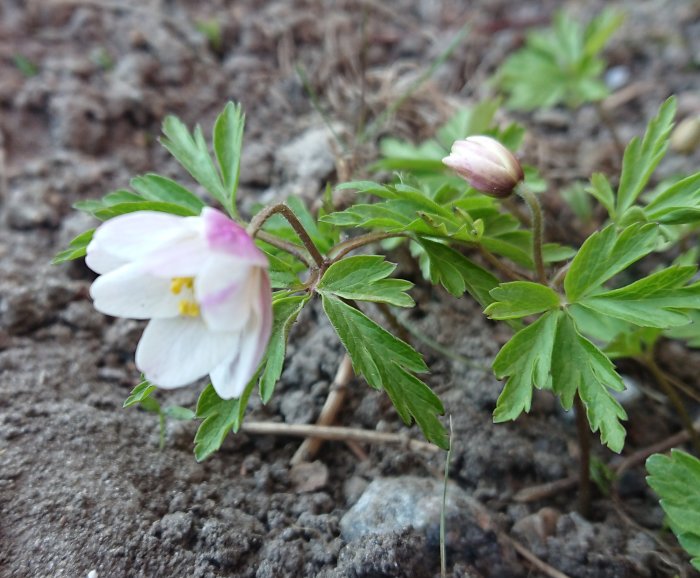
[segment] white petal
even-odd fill
[[[166,319],[154,319],[148,325],[138,345],[136,353],[136,365],[150,382],[160,387],[167,388],[180,387],[206,375],[236,351],[239,343],[239,335],[235,333],[211,333],[200,318],[184,317]]]
[[[115,256],[111,253],[103,248],[99,243],[93,240],[88,244],[85,261],[88,267],[97,273],[102,274],[112,271],[128,262],[121,258]]]
[[[189,237],[176,240],[151,252],[140,259],[150,274],[160,277],[170,278],[179,277],[196,277],[211,254],[202,237]]]
[[[130,263],[103,275],[94,281],[90,289],[90,294],[94,301],[94,305],[97,310],[108,315],[138,319],[169,317],[178,315],[178,303],[181,298],[171,292],[170,287],[171,280],[156,277],[146,274],[139,263]]]
[[[158,248],[169,245],[178,240],[200,236],[203,226],[200,218],[196,217],[187,218],[154,211],[139,211],[118,216],[105,222],[96,230],[92,242],[102,250],[126,261],[132,261]]]
[[[251,267],[244,261],[227,255],[215,254],[208,258],[195,280],[195,297],[201,308],[203,318],[212,330],[221,331],[237,331],[242,329],[247,323],[260,287],[259,278],[260,269],[256,267]]]
[[[241,396],[255,372],[264,352],[259,350],[259,334],[253,331],[249,331],[242,334],[239,350],[236,356],[221,363],[210,374],[212,384],[218,395],[223,399],[237,398]]]

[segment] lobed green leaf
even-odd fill
[[[660,503],[668,518],[670,526],[680,543],[692,558],[691,563],[696,569],[700,571],[700,460],[680,450],[673,449],[670,456],[658,454],[652,455],[647,459],[646,466],[648,474],[647,481],[660,498]]]
[[[490,292],[494,302],[486,308],[485,314],[491,318],[499,320],[510,319],[516,319],[560,308],[560,302],[559,295],[552,289],[542,284],[524,281],[516,281],[501,284]]]
[[[437,416],[445,411],[440,401],[426,384],[413,375],[412,372],[423,372],[428,370],[421,356],[409,345],[390,334],[361,312],[348,305],[330,293],[322,293],[322,299],[324,310],[351,358],[355,372],[364,377],[372,387],[386,391],[404,422],[409,425],[414,419],[428,440],[445,449],[449,446],[447,434]]]
[[[310,294],[289,296],[275,299],[273,303],[273,323],[271,335],[267,349],[266,360],[259,384],[261,400],[266,404],[273,394],[275,386],[282,372],[289,333],[299,314],[310,298]]]
[[[344,258],[331,265],[323,275],[317,286],[317,292],[334,294],[341,298],[361,301],[382,302],[401,307],[410,307],[415,304],[413,300],[406,292],[413,286],[411,282],[399,279],[386,279],[396,268],[395,264],[387,262],[383,256],[371,255],[359,255]]]
[[[661,107],[656,117],[650,121],[642,141],[637,137],[630,142],[625,151],[620,181],[617,192],[616,214],[618,218],[622,218],[623,214],[632,206],[645,187],[654,171],[666,152],[676,110],[676,97],[669,97]]]
[[[564,287],[569,302],[576,302],[587,296],[618,273],[646,255],[654,249],[658,235],[658,227],[653,224],[635,224],[629,226],[618,234],[613,224],[600,231],[595,233],[588,238],[581,247],[572,262],[565,278]]]

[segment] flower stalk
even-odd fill
[[[266,221],[274,215],[279,214],[290,224],[317,266],[321,268],[325,266],[326,262],[323,256],[318,249],[302,224],[294,213],[287,205],[281,203],[269,206],[260,211],[251,221],[246,230],[249,235],[254,238],[259,235],[260,230]]]
[[[543,217],[540,204],[535,194],[525,185],[521,184],[517,189],[518,194],[523,198],[530,210],[532,218],[533,245],[532,249],[533,253],[533,259],[535,266],[538,281],[542,284],[547,285],[547,278],[544,265],[543,252]]]

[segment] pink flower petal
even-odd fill
[[[137,348],[136,355],[136,365],[150,382],[162,388],[173,388],[183,386],[206,375],[238,351],[239,333],[212,333],[200,318],[190,317],[177,317],[166,319],[154,319],[147,326]]]
[[[256,247],[253,240],[244,229],[221,212],[211,208],[205,207],[201,216],[204,222],[204,235],[210,248],[216,251],[220,251],[246,260],[251,264],[263,267],[268,267],[267,259],[262,251]]]

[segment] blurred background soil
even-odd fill
[[[624,141],[639,133],[667,95],[679,95],[679,119],[700,113],[700,3],[689,0],[576,1],[439,0],[216,0],[200,1],[0,0],[0,576],[5,577],[395,577],[439,577],[437,520],[445,455],[380,445],[353,447],[327,442],[311,466],[289,467],[299,440],[241,434],[229,437],[220,452],[199,465],[191,452],[196,423],[167,421],[164,450],[159,450],[157,416],[120,405],[140,378],[132,358],[143,324],[95,313],[87,296],[92,275],[81,262],[51,267],[50,258],[93,222],[70,205],[127,185],[130,177],[153,170],[192,183],[157,142],[162,118],[172,112],[190,125],[200,121],[207,133],[226,100],[240,101],[248,115],[240,191],[244,207],[297,195],[313,207],[327,183],[362,175],[366,162],[376,158],[377,138],[389,134],[417,141],[431,135],[456,109],[491,95],[490,76],[532,27],[546,25],[560,6],[587,20],[605,5],[625,9],[628,18],[606,51],[613,94],[605,103]],[[454,429],[447,535],[448,574],[455,577],[553,577],[552,567],[572,578],[694,576],[676,542],[661,531],[664,517],[638,466],[616,481],[614,499],[596,493],[592,521],[577,515],[575,490],[567,490],[528,504],[513,499],[522,488],[564,478],[576,472],[575,426],[548,396],[536,397],[532,413],[513,424],[493,425],[490,416],[501,386],[487,368],[508,334],[485,320],[477,306],[418,283],[411,324],[462,357],[456,360],[421,347],[433,371],[427,380],[444,401]],[[613,174],[620,161],[592,106],[575,111],[560,109],[500,118],[521,120],[529,128],[522,153],[553,185],[546,197],[549,214],[577,241],[577,223],[555,195],[558,185],[598,169]],[[266,408],[253,399],[247,419],[296,423],[315,422],[342,356],[340,344],[316,305],[304,312],[293,333],[287,365],[273,401]],[[403,426],[386,398],[356,379],[340,418],[342,425],[421,436]],[[626,455],[680,430],[679,423],[665,403],[634,394],[625,402],[630,418]],[[377,126],[372,140],[354,148],[352,136],[403,97],[467,22],[471,30],[448,59]],[[699,385],[700,357],[673,343],[664,350],[666,366],[695,386]],[[698,171],[698,153],[669,156],[659,174]],[[197,387],[157,395],[161,403],[195,407]],[[509,536],[551,568],[525,560]],[[626,379],[644,389],[649,376],[629,372]],[[345,147],[326,130],[321,111],[345,143]],[[598,458],[610,462],[612,454],[596,446]]]

